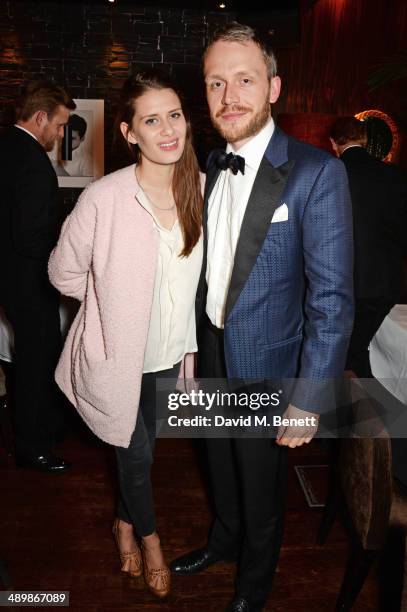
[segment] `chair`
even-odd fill
[[[8,429],[4,425],[8,418],[8,410],[7,406],[6,395],[0,395],[0,437],[2,440],[8,454],[12,453],[12,444],[10,441],[6,431]],[[8,572],[7,565],[3,558],[0,557],[0,584],[7,590],[12,587],[10,577]]]
[[[8,571],[6,563],[4,559],[0,558],[0,584],[2,584],[5,590],[10,590],[12,589],[12,585]]]
[[[2,395],[0,398],[0,444],[5,450],[8,457],[12,457],[14,454],[14,450],[12,430],[10,413],[7,399],[7,395]]]
[[[358,595],[373,563],[384,549],[390,535],[395,533],[405,541],[407,532],[407,497],[393,479],[392,470],[391,442],[375,408],[375,401],[366,394],[358,381],[351,381],[351,395],[353,418],[353,430],[350,438],[341,440],[337,464],[336,492],[331,496],[319,531],[319,543],[323,543],[333,522],[341,500],[351,529],[351,551],[339,595],[336,604],[336,611],[350,610]],[[404,564],[404,581],[401,603],[401,611],[407,612],[407,563],[405,559]]]
[[[10,399],[10,392],[12,389],[12,364],[0,360],[0,445],[5,449],[6,453],[9,458],[14,455],[14,440],[12,423]]]

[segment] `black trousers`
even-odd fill
[[[142,380],[138,414],[135,428],[128,448],[115,447],[120,493],[117,510],[117,517],[133,526],[138,536],[142,537],[152,534],[156,529],[154,503],[151,476],[156,435],[156,417],[157,405],[156,382],[158,378],[173,378],[176,382],[180,368],[180,364],[176,364],[173,368],[157,372],[144,374]]]
[[[208,458],[215,509],[215,516],[208,542],[208,548],[223,559],[236,559],[238,563],[236,586],[237,595],[247,598],[255,605],[260,607],[264,605],[271,587],[273,577],[277,563],[282,540],[287,463],[286,449],[278,446],[273,439],[234,438],[236,439],[207,439]],[[215,329],[207,322],[199,343],[199,376],[203,378],[226,378],[226,372],[222,332]]]
[[[49,453],[63,421],[62,396],[54,380],[54,375],[62,347],[59,311],[59,300],[54,303],[44,303],[43,307],[37,309],[27,308],[23,305],[16,307],[5,306],[5,312],[14,330],[15,352],[13,368],[12,394],[15,435],[16,453],[30,457]]]
[[[369,344],[381,325],[384,319],[396,302],[396,298],[392,297],[362,298],[355,299],[355,316],[353,328],[348,351],[346,368],[354,371],[359,378],[370,378],[372,375],[369,358]]]

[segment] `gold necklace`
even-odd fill
[[[142,189],[148,200],[153,207],[159,210],[164,211],[171,211],[175,208],[176,204],[174,201],[174,204],[169,208],[163,208],[159,206],[156,205],[148,194],[145,188],[144,189],[136,170],[136,177],[140,186]]]

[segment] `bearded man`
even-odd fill
[[[272,380],[297,378],[318,381],[342,377],[353,319],[352,278],[352,218],[346,173],[343,164],[327,153],[287,136],[273,122],[270,105],[278,100],[280,85],[274,54],[250,27],[232,22],[215,34],[204,54],[204,71],[208,103],[213,124],[227,142],[227,150],[214,152],[209,158],[205,196],[204,233],[205,256],[197,300],[199,335],[199,377],[210,378]],[[302,384],[295,388],[285,412],[291,426],[279,428],[276,440],[269,438],[224,438],[206,440],[216,513],[207,545],[173,561],[171,568],[175,574],[194,574],[221,560],[237,560],[236,592],[228,610],[251,611],[264,609],[278,559],[283,529],[283,508],[286,477],[286,450],[309,442],[316,432],[321,405],[314,393]],[[296,426],[296,417],[308,417],[309,427]]]
[[[0,209],[0,258],[2,265],[0,280],[0,301],[14,330],[14,368],[13,401],[15,429],[16,458],[18,465],[53,473],[66,470],[68,464],[51,453],[57,428],[60,424],[60,397],[54,378],[54,373],[61,349],[61,337],[59,315],[59,295],[48,281],[47,266],[50,253],[57,241],[59,227],[58,182],[47,152],[52,150],[57,139],[63,137],[63,129],[69,118],[70,111],[77,107],[62,87],[46,81],[33,81],[27,85],[17,105],[17,123],[0,136],[0,162],[2,195]]]

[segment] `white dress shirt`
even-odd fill
[[[145,193],[140,189],[136,197],[140,204],[150,213],[159,234],[159,246],[152,307],[144,360],[143,373],[154,372],[169,369],[182,360],[186,353],[197,352],[195,312],[195,297],[202,265],[203,247],[202,235],[189,257],[178,257],[184,245],[181,227],[177,219],[171,230],[164,228],[157,218]]]
[[[366,148],[362,146],[364,145],[358,144],[352,144],[344,147],[341,153],[341,155],[348,149],[357,147],[362,148]]]
[[[235,176],[230,169],[221,171],[210,196],[208,204],[208,248],[206,277],[208,288],[206,311],[211,323],[220,329],[224,327],[225,306],[231,278],[236,248],[244,215],[252,188],[263,156],[274,131],[274,123],[272,118],[261,131],[237,151],[228,144],[226,152],[233,152],[245,158],[245,172],[243,176],[239,171]]]

